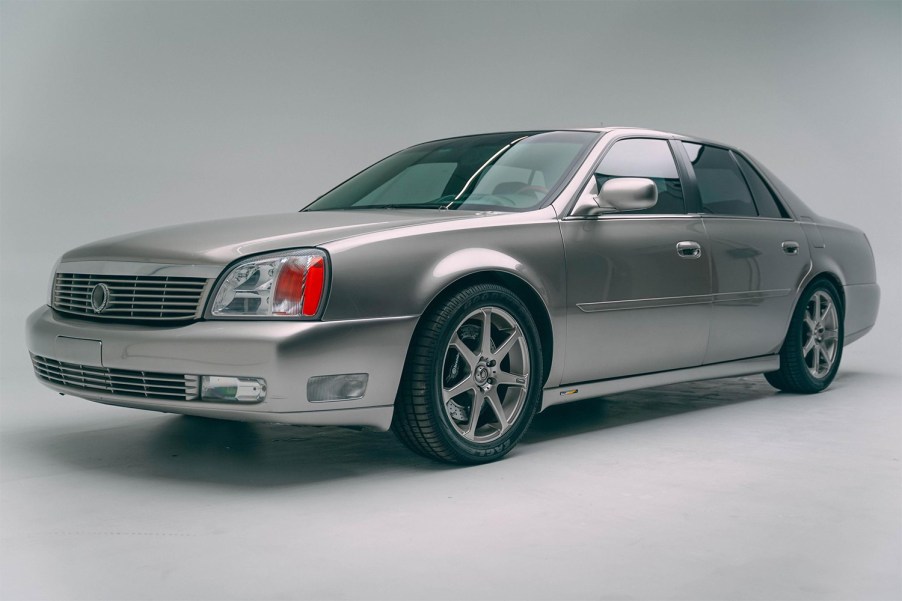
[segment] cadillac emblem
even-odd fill
[[[91,293],[91,305],[95,313],[100,314],[106,309],[109,303],[111,294],[108,286],[104,283],[100,283],[95,285]]]

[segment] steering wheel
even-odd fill
[[[513,192],[503,195],[492,195],[493,197],[502,199],[511,206],[518,206],[522,203],[509,197],[512,195],[520,195],[526,193],[535,193],[537,199],[548,193],[548,189],[544,187],[535,185],[523,185],[522,187]]]

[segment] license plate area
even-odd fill
[[[92,366],[102,366],[102,342],[99,340],[75,338],[63,336],[57,336],[54,347],[54,358],[60,361],[74,364]]]

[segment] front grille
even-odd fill
[[[57,385],[90,392],[107,393],[124,396],[173,400],[196,400],[199,395],[199,376],[114,369],[61,362],[53,359],[32,355],[32,361],[37,377],[45,381]]]
[[[102,319],[126,320],[190,320],[198,316],[201,300],[208,280],[204,278],[171,276],[126,276],[59,273],[55,276],[52,299],[52,306],[59,311]],[[99,312],[92,299],[98,284],[104,284],[108,292],[107,301]]]

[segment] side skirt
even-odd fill
[[[597,381],[565,386],[544,390],[543,395],[542,411],[548,407],[573,401],[610,395],[635,390],[692,381],[757,374],[778,370],[780,366],[779,354],[701,366],[690,368]]]

